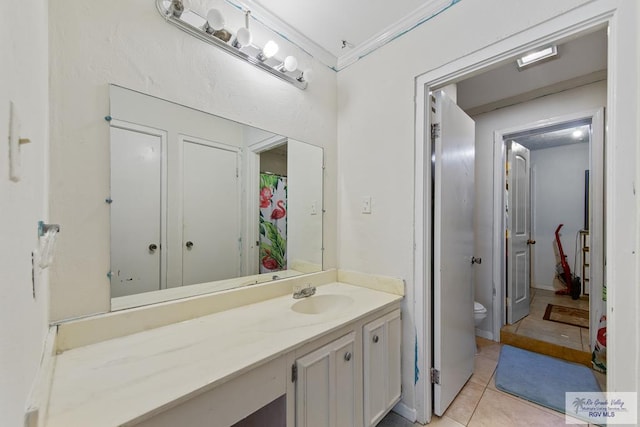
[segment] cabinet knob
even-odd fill
[[[351,352],[346,352],[344,356],[345,361],[347,361],[347,362],[351,360],[352,356]]]
[[[189,249],[191,249],[194,245],[192,241],[187,241],[185,246]]]
[[[378,343],[379,339],[379,336],[378,335],[374,335],[372,339],[374,343]]]
[[[158,248],[159,247],[155,244],[153,243],[149,245],[148,248],[151,253],[154,253]]]

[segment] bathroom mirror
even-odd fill
[[[110,262],[111,308],[115,310],[261,283],[272,280],[322,270],[323,162],[322,148],[115,85],[110,85],[110,189],[111,258]]]

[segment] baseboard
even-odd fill
[[[536,285],[531,287],[534,289],[537,289],[551,291],[555,292],[559,288],[556,288],[552,285],[545,285],[536,284]]]
[[[483,330],[476,328],[475,331],[475,335],[489,340],[494,340],[494,335],[492,332]]]
[[[411,422],[416,422],[417,418],[417,411],[413,408],[411,408],[401,401],[392,408],[392,411],[406,419]]]

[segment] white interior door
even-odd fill
[[[240,275],[241,256],[241,228],[239,162],[239,149],[199,139],[183,137],[183,240],[182,244],[183,256],[183,286],[237,277]]]
[[[507,318],[508,324],[513,324],[529,314],[530,300],[530,244],[534,243],[530,240],[530,219],[531,215],[530,196],[530,154],[528,149],[518,143],[510,141],[507,148],[508,165],[507,170],[507,191],[508,195],[507,224]]]
[[[435,131],[434,154],[434,277],[433,282],[434,326],[434,369],[438,378],[434,384],[434,414],[441,416],[473,373],[475,349],[475,336],[473,312],[473,287],[472,262],[474,243],[473,214],[474,192],[475,136],[475,122],[441,91],[435,94],[435,123],[439,125],[439,132]]]
[[[112,123],[110,140],[111,162],[111,234],[111,296],[116,297],[161,289],[161,270],[162,234],[161,229],[162,173],[161,164],[162,160],[163,132],[135,125],[125,128],[115,127]]]

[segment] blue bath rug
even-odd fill
[[[495,377],[495,384],[498,389],[565,414],[565,392],[601,392],[600,388],[592,371],[584,365],[573,363],[506,345],[504,345],[501,350]]]

